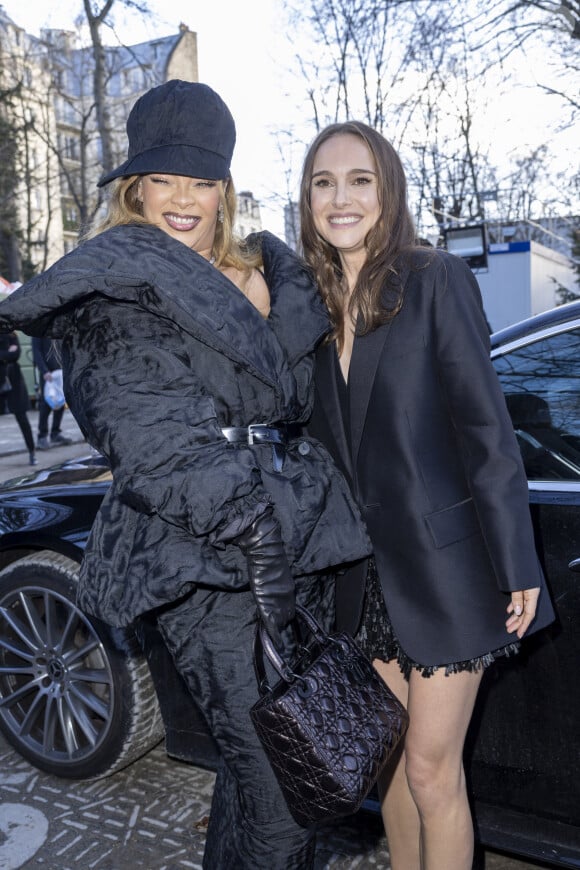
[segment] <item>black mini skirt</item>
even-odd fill
[[[362,618],[355,640],[368,657],[372,660],[377,659],[387,662],[396,660],[405,679],[408,680],[413,669],[419,671],[423,677],[427,677],[444,667],[446,676],[464,671],[476,672],[489,666],[498,658],[509,656],[518,653],[520,645],[518,641],[479,657],[465,661],[461,661],[439,666],[425,666],[410,659],[401,647],[395,634],[386,606],[374,559],[369,559]]]

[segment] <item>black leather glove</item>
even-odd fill
[[[254,595],[259,614],[266,630],[276,644],[280,645],[280,632],[295,616],[295,585],[289,567],[282,540],[280,525],[269,507],[265,512],[258,516],[250,526],[240,535],[234,539],[233,543],[237,544],[247,559],[251,589]]]

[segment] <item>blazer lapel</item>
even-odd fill
[[[370,397],[379,361],[391,326],[390,322],[365,335],[355,337],[349,372],[350,420],[352,460],[352,467],[356,469],[359,450],[369,405]]]
[[[352,479],[352,463],[343,421],[336,379],[336,369],[334,360],[335,348],[333,342],[319,347],[316,358],[316,386],[317,394],[330,430],[335,441],[337,450],[345,469]]]
[[[355,337],[349,372],[351,443],[353,468],[356,469],[361,440],[368,411],[369,403],[378,365],[393,322],[389,320],[384,325],[369,333]],[[402,259],[396,263],[398,277],[390,288],[387,284],[383,289],[383,302],[386,308],[390,310],[406,287],[410,271],[409,261]]]

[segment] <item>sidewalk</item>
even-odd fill
[[[17,423],[12,414],[0,414],[0,482],[32,472],[84,455],[90,455],[91,449],[84,439],[80,430],[71,412],[67,409],[63,417],[61,430],[64,435],[72,439],[72,443],[68,445],[37,451],[38,464],[33,467],[29,465],[28,451]],[[28,411],[28,416],[36,443],[38,431],[38,414],[36,410]]]

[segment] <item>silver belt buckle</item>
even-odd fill
[[[251,424],[247,427],[248,437],[248,444],[253,446],[254,442],[254,433],[267,427],[263,424]]]

